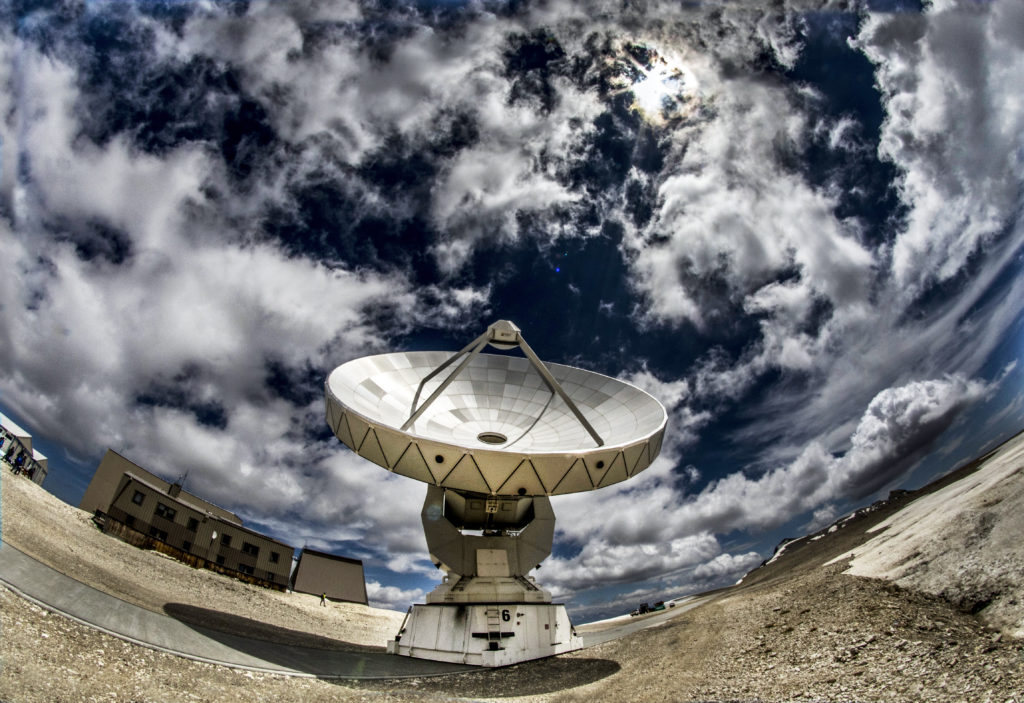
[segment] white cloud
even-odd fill
[[[367,595],[371,606],[401,611],[405,610],[413,603],[421,602],[425,594],[422,589],[403,589],[393,586],[386,586],[372,580],[366,582]]]
[[[438,261],[443,271],[451,273],[459,270],[476,242],[512,241],[518,234],[516,213],[545,209],[576,199],[563,186],[544,174],[532,175],[537,170],[534,157],[522,153],[523,145],[500,148],[480,148],[464,150],[456,159],[434,193],[434,217],[439,230],[453,233],[452,238],[437,246]]]
[[[920,381],[882,391],[868,404],[850,440],[852,447],[842,455],[834,455],[817,443],[810,443],[794,461],[754,479],[735,473],[713,484],[701,494],[677,510],[670,521],[676,530],[708,529],[716,532],[777,526],[806,510],[817,508],[834,499],[864,497],[904,475],[965,408],[983,397],[991,389],[983,383],[958,377]]]
[[[833,447],[848,438],[853,417],[880,391],[922,378],[958,373],[967,378],[976,376],[1021,312],[1024,287],[1018,276],[1000,296],[991,295],[1024,243],[1024,228],[1019,221],[1024,125],[1011,78],[1021,69],[1020,3],[1000,2],[981,6],[936,2],[927,13],[880,13],[867,16],[855,44],[876,65],[886,118],[881,130],[880,156],[897,166],[907,218],[891,223],[890,244],[856,243],[857,228],[830,220],[830,193],[813,193],[795,182],[792,216],[775,218],[790,238],[803,237],[796,249],[812,252],[796,264],[801,276],[760,286],[752,276],[782,260],[786,248],[749,248],[762,240],[729,236],[740,227],[713,229],[717,220],[701,221],[728,192],[734,200],[716,210],[728,217],[760,222],[766,215],[726,181],[708,188],[712,205],[703,204],[705,191],[692,191],[682,199],[683,226],[700,231],[645,250],[636,258],[642,289],[656,291],[653,312],[670,321],[702,321],[722,311],[701,301],[702,275],[721,276],[742,298],[743,312],[758,319],[760,337],[738,354],[711,349],[688,376],[695,399],[724,405],[743,398],[768,371],[780,371],[790,387],[747,406],[754,421],[736,430],[733,440],[745,444],[766,436],[779,438],[769,452],[778,459],[791,460],[816,438]],[[775,173],[768,145],[787,123],[764,119],[757,125],[738,124],[723,134],[757,134],[758,146],[741,139],[735,151],[717,151],[719,165],[682,174],[680,183],[700,184],[718,172],[736,171],[774,206],[786,197],[774,179],[784,184],[793,176]],[[793,120],[801,119],[778,94],[775,110]],[[836,232],[852,250],[827,253],[839,240],[827,232]],[[832,146],[842,152],[852,147],[834,132]],[[848,117],[829,128],[851,134]],[[786,136],[799,148],[803,127]],[[747,154],[756,154],[762,164],[747,166]],[[679,192],[668,179],[666,194]],[[831,287],[815,282],[836,277]],[[823,226],[826,237],[813,237]],[[714,122],[700,128],[713,132]]]
[[[243,16],[232,16],[219,6],[209,6],[191,15],[182,32],[183,37],[175,46],[174,60],[186,62],[197,56],[208,56],[238,69],[246,86],[252,93],[267,98],[265,104],[272,106],[271,117],[275,128],[283,138],[296,143],[321,134],[332,135],[343,147],[340,153],[345,162],[352,163],[380,140],[370,121],[349,112],[367,106],[359,100],[358,84],[365,79],[371,83],[375,76],[369,63],[360,53],[357,38],[346,23],[360,19],[360,13],[353,3],[290,3],[259,2],[251,4]],[[300,21],[324,21],[323,27],[335,29],[318,43],[308,43],[299,26]],[[348,103],[348,110],[338,109]]]
[[[893,244],[892,265],[895,289],[911,300],[924,293],[931,284],[952,279],[966,267],[971,256],[990,245],[1019,211],[1022,162],[1024,155],[1024,118],[1019,91],[1013,89],[1014,77],[1024,72],[1024,8],[1013,0],[1004,0],[981,6],[956,2],[933,2],[924,16],[875,14],[867,16],[855,43],[877,67],[876,79],[887,105],[880,152],[901,170],[902,199],[910,208],[907,226]]]
[[[872,278],[873,255],[858,242],[859,233],[853,224],[839,221],[833,213],[835,202],[828,194],[817,192],[785,165],[786,154],[800,154],[810,127],[807,116],[791,99],[787,88],[756,77],[726,76],[719,64],[694,54],[688,64],[697,77],[707,109],[690,125],[673,131],[675,155],[659,177],[659,211],[654,221],[627,241],[638,287],[652,302],[644,312],[650,318],[672,324],[687,321],[703,329],[724,312],[710,302],[705,291],[710,279],[720,279],[737,302],[794,266],[800,272],[804,293],[820,295],[840,306],[864,301]],[[766,16],[726,13],[720,22],[751,22],[764,41],[770,22]],[[789,37],[789,30],[779,23],[775,28]],[[790,61],[777,53],[784,64]]]
[[[7,37],[3,47],[16,46],[20,86],[33,86],[19,94],[13,119],[2,126],[3,164],[24,162],[15,182],[4,181],[15,221],[0,220],[3,304],[0,308],[0,357],[7,372],[0,376],[0,394],[40,435],[56,438],[79,456],[95,457],[111,446],[154,471],[173,477],[189,471],[189,481],[206,497],[277,528],[292,541],[357,539],[384,554],[399,568],[429,570],[415,508],[423,498],[416,489],[341,453],[319,458],[323,448],[302,438],[303,428],[322,424],[322,402],[300,408],[266,389],[269,362],[296,369],[323,368],[382,345],[371,316],[382,302],[418,319],[457,320],[464,310],[486,306],[486,289],[433,290],[435,306],[425,311],[401,272],[352,271],[288,254],[272,243],[248,243],[251,220],[222,217],[207,187],[231,191],[212,153],[197,147],[176,148],[161,156],[140,153],[119,136],[101,146],[81,137],[77,110],[80,97],[75,68]],[[98,220],[117,231],[128,249],[122,262],[82,256],[74,238],[50,238],[46,229],[54,219],[77,223]],[[192,406],[210,407],[218,417],[205,425]],[[407,494],[411,510],[390,510],[390,501]]]
[[[556,597],[597,585],[637,582],[650,578],[663,576],[711,560],[721,552],[717,538],[705,532],[666,541],[613,545],[596,536],[587,541],[580,554],[568,560],[550,556],[537,574],[538,581],[545,587],[551,589]]]
[[[1017,395],[1000,409],[992,414],[986,421],[986,427],[995,427],[1010,419],[1006,424],[1013,425],[1019,425],[1024,424],[1024,395]]]
[[[660,475],[659,470],[663,471],[669,468],[670,462],[673,468],[678,462],[682,448],[692,443],[697,439],[700,430],[711,418],[711,414],[706,411],[695,410],[687,403],[692,397],[689,380],[683,379],[664,381],[645,368],[644,368],[623,379],[650,394],[665,406],[668,416],[667,429],[659,459],[655,463],[654,469],[644,470],[652,475]]]
[[[445,164],[431,190],[433,223],[444,236],[433,248],[438,264],[444,272],[457,273],[478,244],[518,238],[517,212],[543,211],[576,199],[544,164],[545,155],[564,153],[580,136],[570,120],[587,125],[599,107],[594,95],[575,90],[566,80],[555,78],[558,103],[549,114],[534,104],[509,104],[510,81],[504,74],[502,51],[507,34],[523,30],[518,22],[477,11],[457,42],[427,26],[382,28],[403,36],[388,44],[386,61],[376,59],[359,45],[364,39],[359,13],[351,3],[317,42],[306,42],[297,23],[308,21],[311,8],[256,2],[243,17],[229,18],[219,13],[199,13],[187,23],[179,57],[182,61],[193,55],[210,55],[239,68],[250,91],[265,98],[280,137],[311,149],[310,138],[330,134],[331,155],[356,165],[394,134],[425,142],[435,137],[440,116],[463,112],[473,121],[477,143],[461,151]]]
[[[707,562],[703,563],[693,570],[692,575],[694,579],[708,581],[719,581],[725,579],[732,581],[748,572],[762,562],[763,558],[757,552],[750,552],[738,555],[724,553]]]
[[[955,376],[918,382],[884,391],[875,397],[869,405],[851,439],[851,447],[839,462],[838,484],[833,490],[836,496],[843,495],[858,498],[868,495],[907,472],[910,463],[921,458],[923,454],[967,406],[985,397],[993,389],[984,383]]]
[[[838,512],[837,507],[833,504],[827,504],[813,511],[812,519],[802,528],[806,533],[813,533],[828,525],[832,524],[838,516]]]

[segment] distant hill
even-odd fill
[[[1016,638],[1024,637],[1024,511],[1024,431],[993,450],[915,491],[893,490],[888,497],[843,517],[823,529],[799,538],[782,540],[772,556],[738,583],[743,589],[770,584],[832,562],[850,561],[849,574],[887,579],[898,585],[942,597],[964,611],[980,615],[987,623]]]

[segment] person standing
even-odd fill
[[[326,592],[322,593],[321,598],[320,605],[326,607]]]

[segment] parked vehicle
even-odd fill
[[[636,609],[630,612],[630,616],[636,616],[664,610],[675,606],[674,601],[667,604],[663,601],[658,601],[652,607],[646,603],[643,603]]]

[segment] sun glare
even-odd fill
[[[696,93],[696,80],[692,73],[684,66],[667,59],[652,51],[653,60],[649,69],[631,56],[630,61],[641,76],[630,88],[637,108],[649,120],[662,120],[680,112],[689,101],[689,97]]]
[[[666,102],[672,102],[672,96],[681,89],[679,78],[671,73],[663,66],[658,66],[646,74],[644,78],[634,85],[632,90],[638,107],[646,113],[658,113],[666,106]]]

